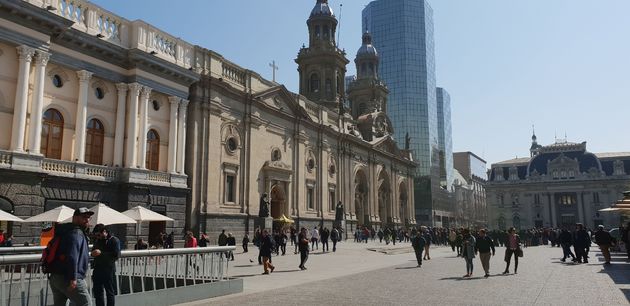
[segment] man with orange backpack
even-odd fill
[[[89,220],[94,213],[84,207],[75,210],[73,216],[72,223],[58,225],[56,229],[55,235],[44,252],[42,263],[46,273],[50,273],[50,278],[49,280],[54,299],[54,306],[66,305],[68,298],[75,305],[91,305],[91,297],[85,279],[88,270],[89,258],[89,251],[88,240],[84,231],[87,230]]]

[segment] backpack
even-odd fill
[[[54,236],[48,243],[42,254],[40,261],[43,273],[47,274],[59,272],[59,262],[62,262],[66,259],[64,254],[59,254],[59,248],[61,241],[61,236]]]

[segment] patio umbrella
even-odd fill
[[[72,217],[75,210],[64,205],[58,207],[53,209],[29,218],[24,220],[24,222],[58,222],[56,223],[62,222]]]
[[[141,206],[136,206],[122,213],[123,214],[135,220],[140,222],[145,221],[174,221],[174,219],[155,212]]]
[[[603,212],[607,212],[618,211],[621,209],[613,207],[608,207],[610,208],[606,208],[598,210],[598,211]]]
[[[88,209],[94,213],[89,222],[90,227],[93,227],[98,224],[110,225],[113,224],[135,224],[136,221],[129,217],[115,210],[110,208],[104,204],[100,203]],[[64,221],[64,222],[73,220],[71,216],[70,218]]]
[[[155,212],[141,206],[137,206],[123,212],[123,214],[137,221],[136,228],[136,234],[139,235],[140,233],[140,224],[144,221],[174,221],[174,219]]]
[[[0,210],[0,221],[10,221],[19,222],[23,222],[24,220],[9,213],[2,210]]]

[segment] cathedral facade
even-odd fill
[[[198,47],[195,52],[197,69],[201,72],[201,80],[191,87],[186,167],[192,189],[187,224],[215,238],[223,228],[239,236],[244,232],[253,232],[263,193],[269,196],[271,217],[277,219],[284,216],[295,221],[298,227],[333,226],[337,202],[344,206],[346,231],[361,226],[406,226],[415,224],[413,201],[413,172],[416,166],[409,151],[398,147],[392,136],[392,126],[385,112],[387,89],[378,78],[378,56],[366,32],[355,62],[360,73],[356,81],[350,85],[348,98],[345,91],[346,53],[336,46],[335,37],[337,21],[326,0],[317,0],[307,22],[309,45],[301,48],[295,61],[298,65],[299,93],[292,93],[282,85],[266,80],[256,73],[242,68],[214,52]],[[347,98],[351,107],[344,106]]]

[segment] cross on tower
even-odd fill
[[[268,65],[272,68],[273,74],[272,73],[273,77],[273,82],[277,81],[276,80],[276,71],[280,68],[276,65],[275,60],[274,60]]]

